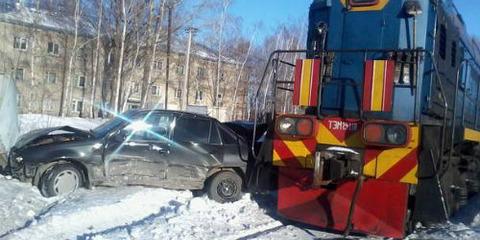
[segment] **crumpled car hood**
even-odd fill
[[[34,130],[25,134],[20,137],[14,146],[15,149],[18,149],[41,137],[48,135],[53,132],[58,131],[63,131],[72,133],[72,134],[84,137],[88,137],[92,135],[89,132],[76,128],[68,126],[59,126],[61,127],[56,127],[46,128]]]

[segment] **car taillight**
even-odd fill
[[[363,139],[366,145],[381,146],[399,147],[406,146],[410,140],[410,128],[407,124],[392,122],[367,122],[363,128]]]
[[[298,138],[305,138],[314,137],[316,133],[316,121],[313,117],[301,116],[286,115],[280,117],[277,119],[276,130],[277,133],[285,137]]]

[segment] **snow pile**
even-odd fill
[[[283,225],[269,216],[246,194],[241,200],[233,203],[220,204],[211,200],[206,197],[200,197],[194,198],[185,204],[179,204],[175,211],[165,213],[149,219],[141,224],[137,225],[123,227],[111,232],[99,234],[93,239],[213,239],[236,239],[247,238],[253,234],[276,228]]]
[[[15,231],[15,229],[19,229],[26,226],[31,223],[35,216],[41,214],[42,210],[48,206],[53,200],[51,199],[44,199],[36,188],[28,184],[22,183],[17,180],[5,177],[0,174],[0,191],[1,195],[0,200],[0,240],[2,236],[10,231]]]

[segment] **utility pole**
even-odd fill
[[[166,73],[165,92],[165,96],[164,109],[167,110],[168,108],[168,93],[170,66],[171,45],[172,22],[172,12],[173,4],[168,5],[168,19],[167,48],[167,52],[166,69]]]
[[[187,52],[186,59],[186,64],[185,75],[182,90],[182,105],[181,110],[186,111],[188,104],[188,95],[189,81],[190,63],[190,59],[193,36],[193,35],[199,30],[193,27],[190,27],[185,30],[187,31],[189,35]]]

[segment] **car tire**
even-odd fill
[[[241,198],[242,190],[242,183],[243,183],[242,179],[239,175],[234,172],[228,171],[222,171],[212,176],[208,182],[207,189],[207,193],[210,199],[214,200],[221,203],[230,202],[235,202]]]
[[[52,166],[45,171],[42,176],[39,183],[39,187],[40,191],[44,197],[52,197],[61,195],[65,195],[71,193],[75,191],[82,186],[83,180],[82,175],[78,169],[74,165],[67,163],[60,163]]]

